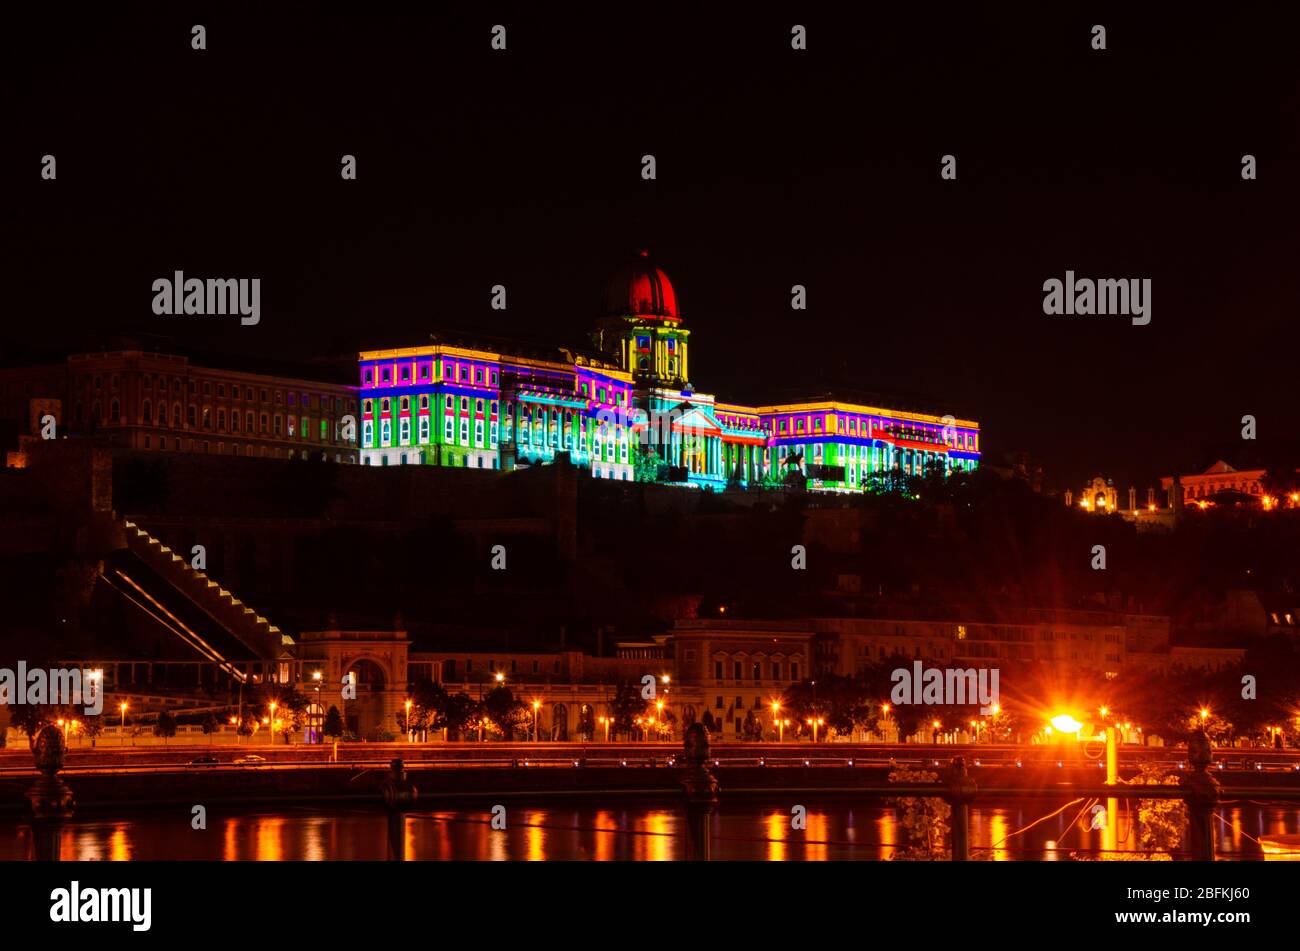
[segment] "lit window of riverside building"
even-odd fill
[[[417,464],[507,471],[565,459],[599,479],[660,482],[718,489],[780,482],[796,469],[811,489],[857,492],[870,487],[873,477],[973,470],[980,460],[979,425],[971,420],[882,407],[830,396],[794,403],[750,406],[722,402],[691,385],[689,335],[668,275],[643,253],[610,277],[589,353],[561,347],[541,351],[493,339],[440,338],[416,347],[362,352],[358,358],[362,414],[360,458],[367,465]],[[410,405],[429,421],[409,426]]]

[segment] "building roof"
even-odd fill
[[[616,269],[605,284],[601,313],[602,317],[650,316],[676,321],[681,319],[674,288],[666,273],[652,262],[648,251],[642,249],[632,261]]]

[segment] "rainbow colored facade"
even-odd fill
[[[797,468],[813,490],[861,491],[889,472],[919,475],[936,465],[944,471],[975,469],[980,457],[977,422],[827,399],[767,406],[744,406],[721,402],[692,388],[689,378],[689,340],[669,278],[643,254],[611,277],[590,354],[559,347],[550,353],[461,340],[360,353],[361,463],[371,465],[435,465],[503,470],[550,463],[562,456],[599,478],[720,488],[780,482]]]

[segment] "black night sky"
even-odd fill
[[[844,387],[928,397],[941,411],[982,421],[986,462],[1023,449],[1044,462],[1050,483],[1065,488],[1099,471],[1126,485],[1224,457],[1244,465],[1296,440],[1297,200],[1300,196],[1300,69],[1294,25],[1263,9],[1084,5],[1046,10],[921,6],[908,18],[876,5],[796,5],[774,12],[743,5],[486,5],[336,6],[209,3],[204,13],[136,3],[6,14],[3,71],[6,318],[0,331],[0,358],[13,363],[54,347],[81,348],[120,330],[174,335],[190,346],[298,360],[363,348],[419,344],[437,327],[578,343],[596,320],[604,276],[639,246],[648,246],[674,281],[692,337],[693,384],[737,402]],[[194,276],[262,277],[263,322],[153,316],[150,283],[178,268]],[[1152,324],[1134,328],[1126,317],[1045,317],[1042,284],[1070,268],[1081,276],[1152,279]],[[1260,448],[1242,451],[1241,416],[1258,417]],[[508,286],[509,311],[489,309],[489,286]],[[808,286],[809,311],[789,310],[793,283]],[[939,180],[941,154],[957,155],[958,181]],[[359,181],[339,179],[342,154],[358,156]],[[791,24],[808,26],[809,50],[790,50]],[[42,154],[57,155],[58,181],[39,180]],[[640,180],[641,154],[657,156],[658,182]],[[507,25],[508,51],[489,49],[492,24]],[[1258,157],[1259,181],[1241,181],[1242,154]],[[190,49],[191,24],[207,26],[208,50]],[[1090,49],[1091,24],[1107,26],[1107,51]]]

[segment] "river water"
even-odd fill
[[[112,820],[80,819],[65,828],[62,849],[64,860],[382,860],[387,857],[386,820],[382,812],[359,809],[277,809],[273,811],[226,813],[214,807],[207,812],[207,829],[193,830],[189,807],[178,807],[175,814],[157,811]],[[409,860],[671,860],[685,858],[685,824],[680,810],[647,803],[605,808],[570,803],[551,808],[507,807],[504,830],[492,829],[490,809],[429,810],[410,813],[403,828]],[[895,810],[876,805],[808,804],[804,829],[792,829],[792,804],[730,803],[714,817],[712,845],[714,860],[879,860],[891,857],[902,843],[902,831]],[[1059,812],[1061,800],[986,803],[971,811],[972,857],[993,860],[1064,860],[1095,857],[1102,846],[1102,831],[1090,828],[1100,820],[1079,803]],[[1293,807],[1225,803],[1216,819],[1219,858],[1257,860],[1265,857],[1258,840],[1274,835],[1300,833],[1300,811]],[[24,823],[5,823],[7,834],[0,833],[0,860],[24,860],[31,856],[31,834]],[[1126,814],[1120,814],[1120,851],[1135,849]]]

